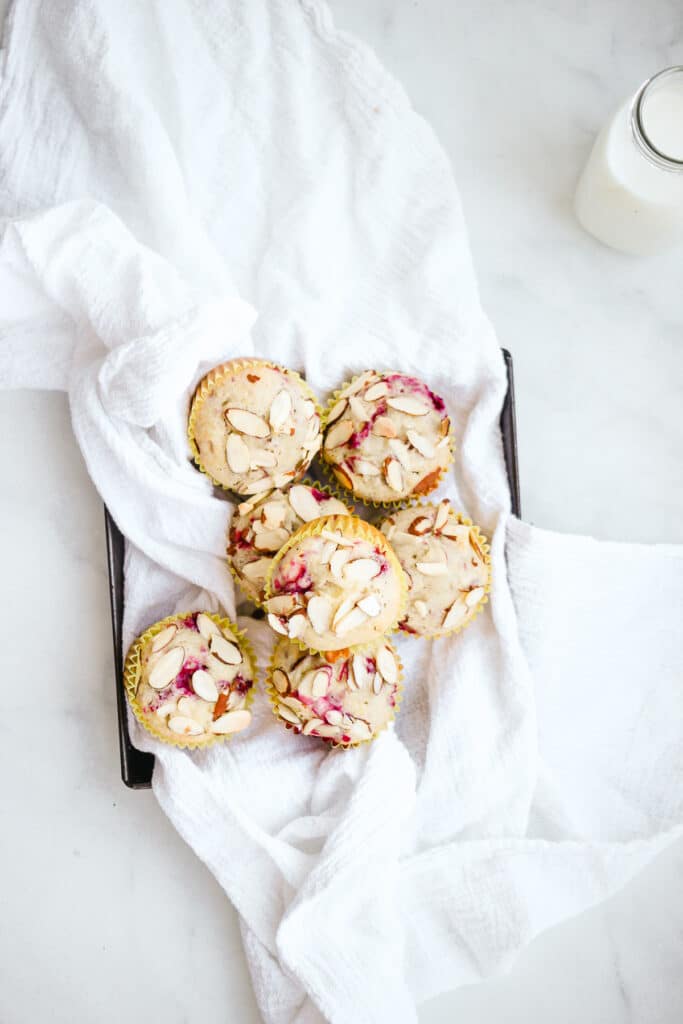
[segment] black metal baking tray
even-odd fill
[[[154,764],[154,755],[137,750],[131,742],[128,726],[127,707],[123,676],[122,628],[124,608],[124,539],[108,510],[105,506],[105,525],[108,562],[113,637],[121,776],[124,784],[130,788],[139,789],[150,787]],[[507,370],[508,388],[501,414],[501,430],[507,473],[510,485],[512,510],[518,517],[521,511],[516,434],[515,402],[512,358],[508,350],[502,350]]]

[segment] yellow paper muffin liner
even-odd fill
[[[272,680],[274,671],[279,667],[278,659],[280,650],[286,646],[301,647],[297,642],[281,636],[274,646],[270,660],[266,670],[265,689],[273,714],[279,723],[296,735],[300,735],[307,739],[324,743],[329,747],[339,751],[361,746],[371,743],[394,721],[400,709],[403,697],[403,682],[404,674],[402,662],[395,646],[386,636],[378,636],[374,643],[365,646],[369,653],[379,644],[384,644],[390,647],[398,667],[398,677],[395,694],[395,705],[391,717],[368,739],[346,743],[339,742],[329,737],[306,736],[292,724],[283,719],[278,713],[277,704],[283,700]],[[305,649],[307,653],[317,654],[326,661],[326,655],[322,652],[315,652]],[[351,657],[357,650],[350,649],[345,658]],[[341,652],[327,652],[333,656]]]
[[[198,469],[212,480],[213,484],[230,494],[237,494],[241,500],[246,500],[254,495],[240,494],[215,479],[203,465],[195,438],[195,425],[198,412],[207,396],[211,394],[229,372],[239,369],[246,370],[250,368],[266,367],[284,372],[290,377],[295,379],[306,396],[314,402],[320,419],[320,434],[322,439],[324,414],[324,410],[319,400],[303,377],[296,371],[264,359],[246,357],[229,360],[213,368],[200,380],[191,399],[187,430],[188,442],[193,459]],[[291,483],[296,483],[308,471],[308,466],[301,470],[300,478],[293,478]],[[314,455],[309,463],[313,461]]]
[[[449,505],[458,524],[469,527],[475,534],[480,548],[484,557],[484,563],[487,568],[487,581],[484,587],[484,595],[468,618],[452,629],[444,631],[426,632],[414,632],[398,628],[401,635],[415,639],[437,639],[459,633],[472,623],[483,610],[484,606],[488,603],[488,598],[492,585],[492,571],[490,555],[490,546],[487,538],[469,518],[454,510],[449,500]],[[421,508],[435,511],[438,505],[432,502],[420,502],[410,508],[417,512]],[[378,524],[378,530],[389,517],[388,516]]]
[[[194,615],[197,611],[190,611],[169,616],[153,624],[132,643],[124,662],[124,686],[129,703],[135,717],[146,730],[158,740],[168,745],[183,749],[204,749],[217,743],[229,740],[234,734],[213,734],[205,736],[170,737],[156,727],[151,716],[138,704],[136,694],[141,672],[141,651],[147,642],[169,625]],[[253,702],[255,689],[258,681],[257,663],[252,646],[246,635],[228,617],[222,617],[215,613],[203,612],[223,630],[229,632],[248,661],[254,685],[245,694],[244,709],[248,709]]]
[[[448,448],[448,459],[439,472],[435,471],[434,483],[428,489],[418,494],[412,493],[404,497],[390,500],[379,501],[360,496],[339,477],[334,470],[341,468],[326,456],[324,444],[327,429],[329,414],[335,405],[341,398],[343,392],[362,376],[365,370],[340,385],[332,394],[324,408],[322,425],[322,443],[319,454],[319,460],[325,472],[333,478],[336,486],[344,491],[352,494],[355,500],[367,506],[377,509],[397,509],[409,506],[433,493],[441,484],[448,470],[454,461],[456,444],[452,426],[452,417],[446,412],[449,424],[448,435],[450,442]],[[374,370],[377,374],[399,372],[401,371],[382,371]]]
[[[278,567],[283,558],[291,548],[308,538],[320,535],[323,529],[333,530],[350,539],[362,539],[379,546],[394,572],[399,586],[399,599],[397,617],[380,635],[388,636],[398,630],[398,626],[404,615],[407,604],[408,589],[406,575],[393,549],[385,536],[374,526],[355,516],[330,515],[312,521],[303,525],[292,535],[275,556],[266,579],[266,601],[276,595],[272,588],[272,583]],[[291,641],[299,646],[301,650],[313,653],[329,654],[334,652],[311,648],[297,638]],[[365,650],[373,641],[348,646],[349,650],[355,653]]]
[[[263,609],[265,603],[250,592],[232,563],[232,559],[229,553],[230,535],[232,524],[232,519],[228,527],[226,553],[226,560],[230,571],[241,591],[256,607]],[[304,485],[323,492],[333,498],[342,502],[347,508],[350,516],[355,515],[355,510],[347,505],[347,499],[327,483],[319,483],[307,477],[296,481],[296,485]],[[265,492],[263,496],[250,496],[259,498],[259,502],[268,500],[272,492]],[[275,488],[286,493],[289,488]],[[250,500],[248,496],[244,496],[244,501]],[[265,552],[261,554],[266,556]]]

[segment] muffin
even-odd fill
[[[461,629],[481,610],[490,589],[490,561],[486,539],[471,522],[455,512],[448,501],[437,504],[426,504],[397,511],[384,520],[380,528],[390,542],[408,578],[408,598],[405,614],[399,626],[403,631],[421,636],[435,637]]]
[[[377,529],[354,516],[335,515],[314,520],[300,528],[276,555],[266,583],[268,622],[275,631],[313,650],[334,651],[370,643],[379,636],[394,629],[403,614],[405,602],[405,578],[397,559],[383,535]]]
[[[218,485],[242,495],[262,494],[267,491],[288,486],[304,474],[321,443],[321,422],[320,411],[312,392],[296,373],[265,361],[238,359],[214,368],[199,384],[192,401],[188,429],[190,446],[197,465]]]
[[[294,485],[286,491],[275,490],[264,496],[257,496],[240,505],[231,522],[227,555],[231,568],[245,594],[258,605],[265,599],[265,581],[275,554],[301,525],[314,519],[331,514],[348,515],[349,511],[343,503],[329,493],[315,486],[303,483]]]
[[[246,638],[230,620],[204,612],[195,612],[167,618],[151,627],[134,642],[128,654],[124,671],[127,692],[135,717],[157,738],[182,746],[201,747],[247,727],[251,720],[250,705],[256,672],[254,657]]]
[[[288,727],[299,733],[320,738],[333,745],[347,747],[371,740],[393,720],[400,700],[400,663],[394,647],[385,639],[377,639],[362,652],[333,658],[319,653],[303,653],[297,645],[284,638],[276,645],[268,674],[267,689],[276,716]]]
[[[366,371],[340,390],[335,396],[327,413],[322,455],[339,483],[363,501],[380,503],[401,501],[415,496],[428,494],[437,487],[452,457],[450,423],[443,400],[417,378],[394,372]]]

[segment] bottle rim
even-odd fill
[[[683,159],[674,158],[658,149],[651,140],[648,135],[643,122],[643,107],[650,89],[665,78],[680,74],[683,75],[683,65],[675,65],[663,69],[649,78],[641,85],[632,102],[630,115],[631,127],[634,140],[641,152],[651,163],[665,170],[675,173],[683,173]]]

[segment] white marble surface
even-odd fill
[[[572,188],[593,136],[616,102],[659,66],[683,61],[683,12],[678,0],[608,0],[592,5],[574,0],[461,0],[334,0],[337,22],[366,40],[404,84],[418,109],[430,120],[452,157],[468,220],[485,306],[515,359],[523,503],[526,517],[542,526],[624,540],[682,541],[681,388],[683,361],[680,253],[644,262],[608,251],[581,233],[570,212]],[[0,949],[0,1020],[9,1024],[164,1020],[171,1024],[258,1021],[243,958],[236,918],[213,879],[174,833],[149,793],[128,793],[119,782],[102,511],[71,437],[66,401],[60,394],[0,394],[0,530],[4,539],[4,670],[9,679],[30,669],[33,682],[31,705],[12,687],[0,723],[0,754],[4,784]],[[541,1020],[564,1024],[677,1024],[683,1017],[683,845],[666,852],[617,897],[534,941],[507,976],[433,1000],[421,1008],[421,1020],[430,1024],[476,1020],[481,1024]],[[30,655],[10,640],[19,634],[31,637]],[[84,689],[92,695],[85,710],[73,711]]]

